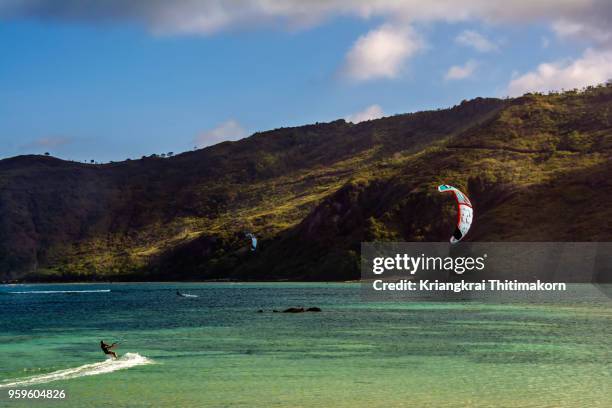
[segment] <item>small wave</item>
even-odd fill
[[[137,366],[150,364],[154,363],[153,360],[147,358],[136,353],[127,353],[118,359],[108,359],[101,362],[83,365],[79,367],[61,370],[45,374],[15,379],[6,380],[0,383],[0,389],[4,388],[23,387],[61,380],[67,380],[82,377],[109,373],[120,370],[126,369]]]
[[[99,290],[46,290],[24,291],[12,291],[7,293],[16,294],[62,294],[85,293],[107,293],[112,291],[109,289],[101,289]]]
[[[188,294],[181,294],[180,296],[188,298],[196,298],[200,297],[198,295]]]

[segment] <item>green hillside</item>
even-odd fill
[[[358,278],[359,243],[372,240],[447,241],[455,215],[454,202],[434,189],[440,183],[454,184],[468,193],[475,207],[475,222],[467,239],[500,241],[605,240],[612,239],[612,86],[602,86],[559,94],[528,95],[515,99],[474,99],[449,109],[394,116],[356,124],[339,121],[257,133],[238,142],[229,142],[167,158],[154,157],[101,165],[75,163],[44,156],[20,156],[0,161],[0,280],[147,280],[258,279],[340,280]],[[245,232],[254,232],[260,239],[259,250],[251,254]]]

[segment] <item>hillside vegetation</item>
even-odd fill
[[[361,241],[445,241],[450,237],[456,212],[452,198],[435,190],[439,183],[453,184],[467,192],[475,206],[475,222],[467,239],[483,241],[591,241],[612,239],[612,87],[600,86],[581,91],[547,95],[527,95],[514,99],[474,99],[449,109],[399,115],[356,124],[340,121],[257,133],[241,141],[225,143],[164,159],[153,157],[103,165],[75,163],[44,156],[20,156],[0,161],[0,280],[171,280],[238,279],[344,280],[358,278],[359,249]],[[251,253],[245,232],[254,232],[260,239],[259,250]]]

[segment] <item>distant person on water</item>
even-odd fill
[[[106,355],[110,355],[114,357],[116,359],[118,358],[117,354],[113,351],[111,349],[115,347],[117,343],[113,343],[110,345],[109,345],[103,342],[105,341],[100,341],[100,346],[102,350]]]

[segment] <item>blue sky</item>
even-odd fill
[[[37,0],[14,0],[0,9],[0,157],[47,152],[64,159],[107,161],[171,151],[176,153],[226,140],[235,140],[257,131],[344,118],[355,122],[384,115],[451,106],[468,97],[518,95],[526,91],[579,87],[612,79],[612,56],[606,20],[610,7],[599,1],[509,2],[503,14],[487,8],[487,2],[472,0],[458,13],[452,2],[430,10],[416,9],[415,2],[398,0],[371,10],[358,1],[330,1],[326,7],[312,7],[289,0],[271,9],[268,2],[243,0],[226,7],[206,0],[199,2],[134,1],[133,7],[119,1],[85,1],[99,7],[79,8],[72,2]]]

